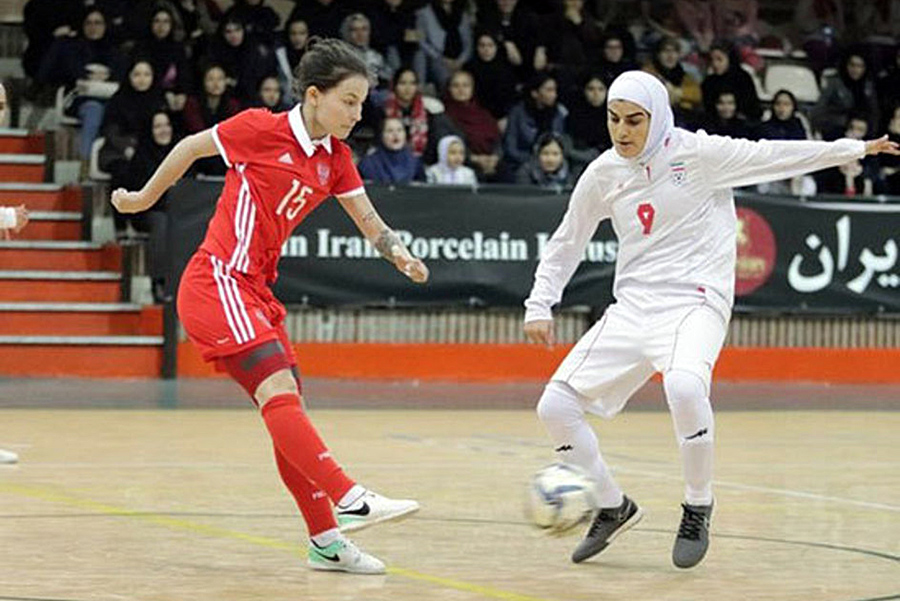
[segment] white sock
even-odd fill
[[[598,500],[601,507],[617,507],[623,503],[623,493],[613,478],[600,453],[597,437],[586,420],[584,409],[576,391],[562,382],[551,381],[546,387],[537,407],[538,414],[554,443],[556,454],[560,461],[577,465],[586,471],[597,483],[599,496]]]
[[[365,488],[357,484],[355,484],[337,503],[338,507],[342,509],[350,509],[356,502],[361,500],[363,496],[367,491]]]
[[[338,528],[332,528],[311,537],[311,540],[320,548],[326,547],[342,537]]]
[[[664,375],[664,387],[680,448],[685,486],[685,501],[691,505],[709,505],[713,502],[712,483],[714,452],[714,418],[704,382],[697,376],[685,370],[671,370]]]

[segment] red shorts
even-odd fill
[[[277,340],[281,341],[291,365],[296,365],[296,359],[284,326],[285,308],[274,296],[268,286],[253,282],[244,274],[231,271],[225,262],[203,250],[199,250],[190,260],[182,276],[178,292],[177,313],[190,339],[200,350],[205,361],[212,361],[241,352],[267,342]]]

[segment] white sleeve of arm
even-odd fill
[[[803,174],[843,164],[865,156],[865,142],[860,140],[842,139],[832,142],[808,141],[766,140],[755,141],[710,135],[698,133],[700,143],[699,150],[705,176],[714,188],[737,187],[787,179]]]
[[[534,284],[526,303],[525,322],[552,319],[552,307],[561,300],[563,291],[582,259],[586,248],[601,220],[609,216],[596,176],[589,168],[578,181],[570,199],[568,208],[560,224],[548,242],[536,270]]]
[[[16,213],[14,208],[10,207],[0,207],[0,229],[10,229],[15,227],[16,223]]]

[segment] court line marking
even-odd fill
[[[252,535],[241,532],[161,515],[132,511],[128,509],[77,497],[40,487],[5,483],[0,483],[0,492],[8,493],[98,512],[106,515],[126,517],[176,530],[181,530],[213,537],[237,540],[272,549],[287,551],[306,557],[306,552],[301,545],[267,537]],[[549,601],[548,599],[526,595],[456,579],[439,576],[401,567],[392,566],[387,568],[387,573],[460,591],[508,601]]]

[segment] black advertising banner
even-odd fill
[[[369,185],[368,190],[384,220],[397,230],[413,253],[428,264],[432,276],[427,286],[414,285],[376,254],[335,200],[326,201],[297,228],[282,250],[276,293],[284,303],[324,306],[394,306],[455,305],[520,307],[529,290],[540,253],[565,211],[569,195],[521,187],[483,187],[478,190],[429,187],[388,188]],[[738,200],[737,308],[789,311],[867,312],[900,310],[900,266],[896,239],[900,233],[900,204],[801,202],[794,198],[743,194]],[[179,274],[202,238],[221,183],[184,181],[171,191],[173,267]],[[584,305],[602,308],[610,302],[617,243],[608,221],[601,224],[564,296],[563,306]]]

